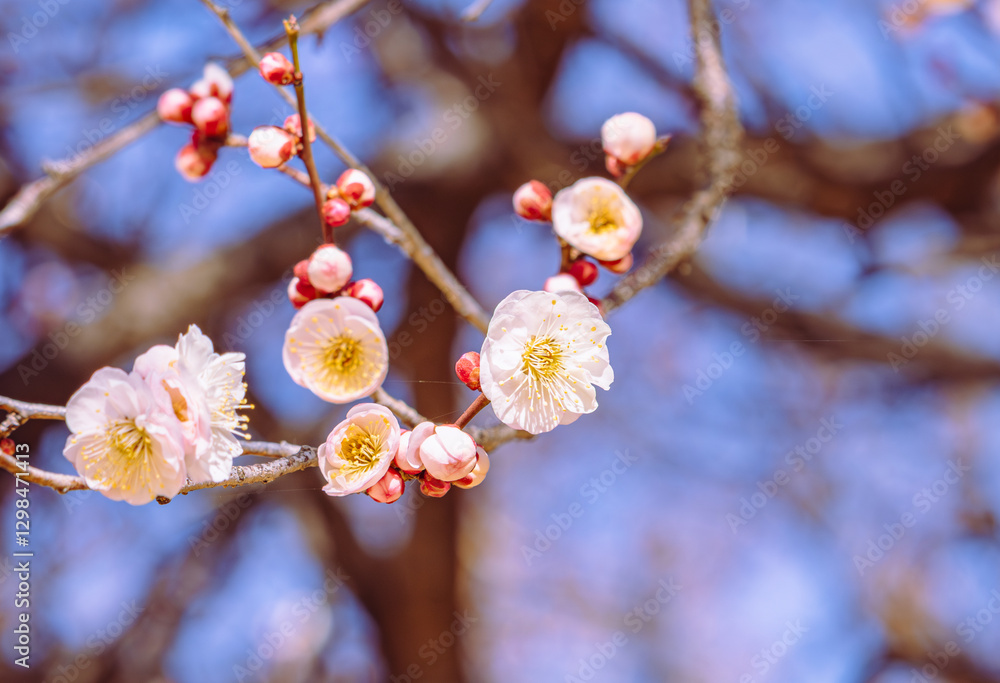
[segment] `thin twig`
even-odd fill
[[[703,165],[702,171],[707,175],[707,185],[696,193],[684,208],[676,223],[676,232],[673,238],[653,250],[644,264],[622,279],[602,302],[605,311],[610,312],[624,304],[642,290],[659,281],[696,251],[709,227],[732,189],[730,178],[739,161],[739,145],[743,133],[738,116],[735,97],[727,75],[709,0],[689,0],[691,27],[696,46],[697,61],[694,88],[701,106]]]
[[[324,242],[331,245],[334,241],[332,228],[324,218],[323,209],[324,198],[321,189],[321,183],[312,152],[312,143],[310,139],[308,111],[306,105],[303,78],[300,67],[298,48],[299,27],[295,17],[291,16],[284,24],[286,32],[289,37],[289,45],[293,60],[294,74],[293,80],[302,133],[302,148],[301,157],[309,175],[311,189],[313,193]]]
[[[491,402],[486,398],[484,394],[480,393],[458,419],[454,423],[458,428],[463,428],[482,410]]]
[[[478,20],[485,11],[491,4],[493,0],[477,0],[465,9],[461,16],[462,20],[466,22],[472,22]]]

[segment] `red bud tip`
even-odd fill
[[[574,277],[579,283],[583,287],[589,286],[595,282],[599,274],[599,270],[596,264],[586,259],[581,258],[571,264],[568,273]]]
[[[343,294],[357,299],[365,303],[371,307],[374,312],[378,312],[382,306],[384,297],[382,289],[377,283],[370,279],[363,279],[349,284],[343,292]]]
[[[294,78],[294,66],[283,54],[276,52],[272,52],[264,55],[260,60],[259,71],[262,77],[269,82],[275,85],[287,85],[293,82]]]
[[[164,92],[160,97],[157,104],[157,113],[163,121],[180,124],[185,123],[192,124],[192,109],[194,101],[187,92],[178,88],[174,88]]]
[[[480,354],[476,352],[467,352],[460,357],[455,366],[456,375],[471,390],[478,391],[481,389],[480,380]]]
[[[552,203],[553,199],[551,191],[542,183],[536,180],[532,180],[522,185],[513,195],[513,204],[515,212],[524,219],[538,221],[547,221],[551,220]]]
[[[195,102],[192,108],[191,118],[198,131],[211,138],[224,138],[228,132],[229,122],[229,114],[227,106],[218,97],[206,97]]]
[[[629,271],[632,267],[634,263],[634,256],[630,253],[621,259],[614,261],[600,261],[601,266],[616,274],[623,274]]]
[[[351,207],[347,202],[339,198],[334,198],[326,201],[323,205],[323,217],[329,226],[336,227],[346,224],[350,218],[351,212]]]

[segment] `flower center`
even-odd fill
[[[587,219],[590,224],[590,232],[600,234],[619,229],[620,200],[614,196],[600,193],[592,196],[589,203]]]
[[[347,334],[342,334],[333,338],[323,347],[322,356],[324,366],[330,371],[340,374],[352,373],[361,365],[363,357],[360,341]]]
[[[138,427],[132,419],[116,421],[106,429],[107,446],[117,461],[129,465],[141,460],[145,462],[152,454],[152,439],[144,428]]]
[[[341,468],[341,473],[353,477],[357,476],[376,467],[379,461],[379,457],[382,451],[382,437],[363,430],[353,425],[349,429],[347,436],[341,441],[340,457],[346,462]]]
[[[549,381],[563,370],[563,353],[555,339],[549,335],[540,339],[534,334],[526,344],[522,356],[522,371],[530,377],[534,382]]]

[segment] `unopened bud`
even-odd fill
[[[429,436],[419,447],[420,459],[426,469],[426,475],[444,482],[450,482],[464,477],[472,471],[476,463],[476,443],[470,435],[454,425],[442,425],[435,427],[433,435]]]
[[[382,478],[365,492],[374,500],[381,503],[391,504],[400,498],[403,494],[405,487],[405,483],[399,472],[395,469],[390,467]]]
[[[175,166],[178,171],[186,180],[194,182],[204,177],[210,170],[217,157],[216,151],[210,146],[189,143],[181,148],[175,158]]]
[[[289,283],[287,291],[290,302],[297,308],[299,308],[313,299],[299,291],[299,285],[302,281],[297,277],[293,277]]]
[[[324,219],[329,226],[336,227],[346,224],[350,218],[351,212],[351,207],[347,202],[338,197],[326,200],[323,205],[322,209]]]
[[[162,121],[173,123],[192,123],[192,112],[193,100],[187,92],[178,88],[173,88],[164,92],[160,97],[157,104],[157,112]]]
[[[514,193],[513,204],[515,212],[520,216],[528,220],[543,221],[551,221],[551,214],[553,197],[551,192],[542,182],[535,180],[531,180],[523,185]]]
[[[207,137],[218,138],[223,137],[227,134],[229,125],[229,116],[228,107],[218,97],[208,97],[197,100],[193,105],[191,116],[193,122],[197,129]]]
[[[606,154],[606,167],[608,171],[613,177],[620,178],[626,173],[627,168],[621,161],[614,157]]]
[[[289,85],[294,79],[294,66],[283,54],[276,52],[266,53],[261,59],[259,66],[259,71],[262,77],[269,82],[275,85]]]
[[[427,437],[434,433],[434,423],[424,422],[415,426],[413,430],[401,432],[398,450],[394,459],[394,464],[402,471],[408,474],[414,475],[418,474],[424,470],[424,466],[419,457],[419,447]]]
[[[384,296],[381,287],[374,281],[366,278],[349,284],[342,294],[359,300],[370,306],[374,312],[378,312],[383,303]]]
[[[294,285],[299,296],[306,297],[309,301],[320,297],[320,292],[306,279],[298,279],[298,282]]]
[[[577,292],[581,291],[581,286],[575,277],[567,273],[561,273],[546,279],[542,290],[549,292],[565,292],[570,291]]]
[[[614,261],[600,261],[601,265],[610,271],[617,274],[623,274],[629,271],[632,267],[634,263],[634,258],[631,252],[622,258]]]
[[[302,128],[300,114],[291,114],[285,120],[283,126],[286,131],[298,138],[302,138]],[[316,139],[315,124],[309,119],[309,142],[314,142]]]
[[[376,191],[373,181],[365,173],[356,169],[347,169],[338,179],[336,185],[341,197],[355,209],[368,207],[374,202]]]
[[[451,484],[448,482],[441,481],[425,473],[421,476],[420,487],[420,492],[427,496],[439,498],[444,496],[451,488]]]
[[[298,278],[305,280],[308,280],[308,269],[309,259],[303,259],[296,263],[293,269],[293,275]]]
[[[568,271],[579,283],[583,287],[589,286],[598,279],[599,271],[597,265],[586,259],[582,258],[573,262]]]
[[[611,117],[603,124],[601,129],[603,149],[610,156],[615,158],[627,166],[634,165],[649,155],[656,144],[656,129],[652,121],[643,115],[633,112],[628,112]]]
[[[452,482],[454,485],[464,489],[470,489],[481,484],[489,470],[490,466],[490,461],[487,452],[481,447],[477,446],[477,463],[473,470],[467,475],[459,480]]]
[[[470,389],[477,391],[481,390],[480,379],[480,354],[476,352],[467,352],[460,357],[455,366],[456,376]]]
[[[0,441],[0,451],[6,455],[11,456],[15,456],[16,444],[11,438],[5,438]]]
[[[315,251],[310,259],[308,268],[309,282],[320,291],[330,293],[339,292],[349,281],[353,273],[352,263],[348,254],[334,245],[329,244],[321,246]]]
[[[209,63],[204,67],[203,78],[194,83],[189,90],[192,97],[197,98],[216,97],[227,104],[231,103],[234,87],[233,80],[225,69],[214,63]]]
[[[248,150],[253,161],[263,168],[275,168],[288,161],[296,154],[297,142],[295,138],[285,131],[275,126],[262,126],[254,129],[248,139]]]

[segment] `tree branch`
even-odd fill
[[[694,89],[701,106],[702,134],[700,140],[703,151],[701,172],[707,175],[707,185],[696,193],[686,205],[676,223],[676,233],[673,238],[653,250],[643,265],[622,279],[602,302],[605,311],[610,312],[624,304],[642,290],[657,282],[696,251],[706,231],[732,189],[729,178],[740,161],[739,145],[743,132],[739,121],[734,94],[726,72],[711,7],[710,0],[689,0],[690,19],[697,60]]]

